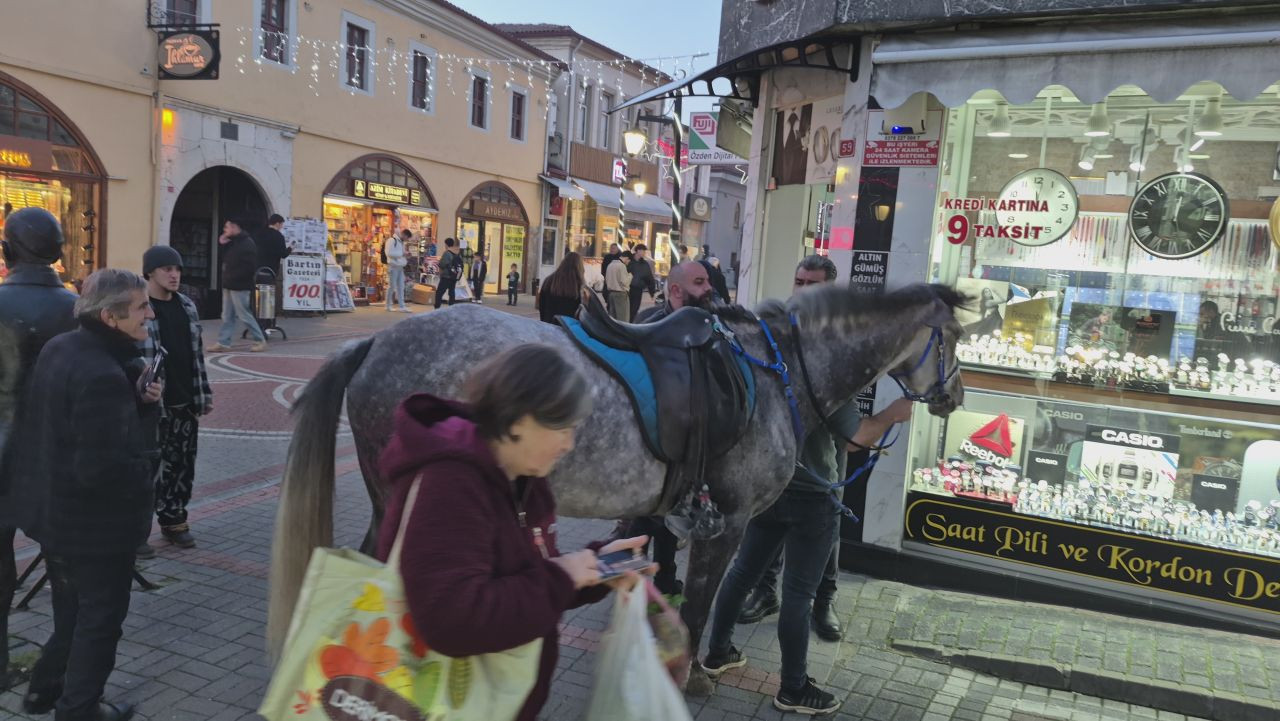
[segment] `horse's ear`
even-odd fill
[[[953,287],[941,284],[931,284],[937,299],[952,309],[958,308],[971,309],[970,306],[974,299],[970,296],[957,290]]]

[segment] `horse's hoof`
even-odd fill
[[[709,696],[714,692],[715,686],[715,682],[701,669],[695,666],[691,671],[687,682],[685,690],[688,695],[695,696]]]

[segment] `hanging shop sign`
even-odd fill
[[[613,161],[612,170],[612,182],[618,185],[622,185],[626,183],[628,172],[627,163],[625,159],[617,158]]]
[[[421,205],[421,191],[417,189],[411,189],[406,187],[367,181],[359,179],[352,179],[352,195],[360,198],[403,205]]]
[[[282,308],[286,310],[305,311],[324,311],[324,301],[322,297],[325,263],[322,255],[312,255],[292,254],[282,259],[283,283],[283,295]]]
[[[0,140],[0,168],[47,172],[53,170],[53,146],[51,142],[11,136],[2,136]]]
[[[162,31],[159,36],[158,61],[160,79],[196,80],[201,79],[218,79],[220,55],[219,31],[214,29],[200,30]]]
[[[1221,549],[1019,514],[996,504],[910,492],[904,528],[907,541],[1004,561],[1028,565],[1266,612],[1280,614],[1280,559],[1246,554]]]
[[[688,143],[688,159],[690,164],[717,165],[747,165],[747,160],[717,146],[717,140],[719,125],[719,112],[697,112],[690,115]]]
[[[686,199],[686,219],[701,221],[710,221],[712,212],[712,204],[711,200],[708,196],[698,195],[690,193]]]
[[[884,110],[868,111],[868,134],[864,149],[863,166],[936,167],[939,161],[939,135],[942,122],[942,111],[931,111],[927,113],[925,127],[921,133],[884,133]],[[840,151],[843,158],[845,149],[841,147]]]

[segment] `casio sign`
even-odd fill
[[[1077,421],[1084,421],[1084,415],[1082,412],[1057,410],[1049,410],[1047,413],[1048,417]]]
[[[1115,442],[1133,446],[1155,449],[1161,449],[1165,446],[1163,439],[1159,436],[1140,433],[1119,431],[1112,429],[1103,429],[1100,434],[1102,441]]]
[[[1046,457],[1034,456],[1034,461],[1041,464],[1053,466],[1059,466],[1060,462],[1056,459]]]

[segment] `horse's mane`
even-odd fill
[[[953,288],[942,284],[915,284],[885,293],[871,293],[841,285],[826,285],[801,291],[788,301],[769,299],[764,301],[753,311],[741,305],[726,306],[716,310],[717,314],[726,321],[753,322],[759,319],[770,320],[783,319],[793,312],[807,327],[820,328],[843,323],[850,323],[867,316],[878,315],[940,300],[951,308],[967,306],[971,299]]]

